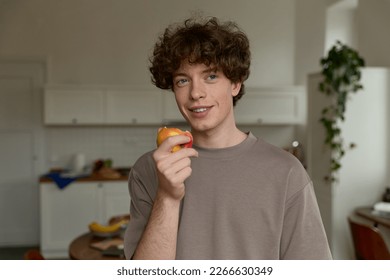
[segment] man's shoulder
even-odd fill
[[[148,197],[151,193],[155,193],[157,186],[156,167],[153,158],[153,151],[149,151],[140,156],[131,168],[129,176],[129,186],[130,192],[133,197],[139,196],[141,192],[143,194],[148,194]]]
[[[149,162],[153,160],[153,156],[154,150],[150,150],[152,151],[148,151],[143,154],[138,158],[134,164],[134,166],[138,165],[143,164],[146,162]]]
[[[309,179],[305,168],[299,159],[289,152],[262,139],[258,139],[256,143],[255,152],[253,153],[253,157],[256,157],[255,161],[261,161],[263,164],[268,166],[272,169],[279,170],[279,173],[290,174],[298,175],[298,177],[305,177],[304,181],[307,181]]]
[[[146,152],[138,158],[132,167],[131,170],[136,172],[138,173],[142,173],[148,170],[154,170],[155,166],[153,158],[153,154],[154,150],[153,150]]]
[[[293,155],[287,151],[282,148],[270,143],[265,140],[261,138],[257,138],[257,140],[255,146],[257,150],[263,154],[263,156],[268,158],[269,159],[281,160],[287,164],[291,164],[293,165],[298,164],[300,163],[298,159]]]

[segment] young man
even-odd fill
[[[215,17],[208,20],[188,20],[182,25],[168,27],[155,46],[150,68],[154,84],[160,88],[172,90],[180,111],[191,127],[194,144],[194,148],[187,148],[171,153],[172,146],[189,142],[189,137],[181,135],[168,138],[156,149],[143,155],[132,168],[129,179],[129,186],[131,198],[131,219],[125,235],[125,253],[127,258],[140,259],[332,259],[310,179],[298,160],[290,154],[259,139],[250,133],[244,133],[236,127],[233,106],[244,93],[244,81],[249,77],[250,59],[249,42],[246,35],[232,22],[220,23]]]

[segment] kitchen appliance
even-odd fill
[[[81,153],[78,153],[73,156],[71,168],[72,172],[78,173],[82,173],[84,170],[86,166],[86,161],[85,154]]]

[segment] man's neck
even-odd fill
[[[193,132],[194,138],[194,144],[200,147],[207,148],[225,148],[237,145],[244,141],[247,137],[247,135],[236,127],[228,130],[224,129],[222,132],[214,131],[197,132]]]

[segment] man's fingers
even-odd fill
[[[185,135],[174,135],[176,136],[171,136],[164,140],[159,147],[160,150],[163,151],[167,152],[171,152],[172,150],[175,146],[185,144],[191,141],[190,137]]]

